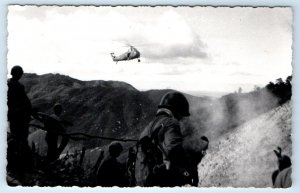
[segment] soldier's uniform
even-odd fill
[[[291,177],[292,169],[293,168],[290,167],[286,168],[279,172],[276,178],[274,185],[275,188],[288,188],[292,186],[292,181]]]
[[[161,152],[161,158],[157,155],[153,155],[156,160],[154,164],[153,160],[142,150],[142,146],[138,148],[136,166],[136,180],[138,186],[180,186],[189,183],[189,174],[186,168],[188,163],[186,155],[182,145],[183,145],[183,138],[180,127],[179,122],[180,119],[185,116],[189,116],[189,106],[185,97],[181,93],[175,92],[173,93],[168,93],[163,97],[158,110],[156,116],[145,129],[140,136],[140,140],[144,139],[147,136],[154,140]],[[155,165],[160,158],[162,163],[159,165]]]
[[[97,185],[105,187],[119,186],[120,187],[126,186],[125,171],[125,167],[124,169],[122,165],[117,159],[117,158],[123,150],[123,149],[120,143],[116,142],[112,142],[109,147],[109,154],[105,157],[100,166],[97,173]]]
[[[46,140],[48,149],[47,150],[47,160],[50,162],[54,161],[57,159],[68,143],[69,139],[67,136],[62,135],[63,133],[64,135],[65,131],[64,125],[73,125],[72,123],[61,119],[61,114],[63,110],[62,105],[58,103],[56,103],[53,108],[55,114],[49,115],[42,113],[37,113],[33,115],[36,119],[44,123],[45,130],[47,131],[45,139]],[[58,147],[58,138],[61,134],[62,139]]]
[[[30,121],[31,111],[31,103],[25,92],[24,86],[16,80],[12,79],[11,78],[8,82],[8,102],[7,100],[8,108],[8,120],[10,124],[10,131],[14,138],[18,139],[18,141],[22,141],[25,144],[27,144],[28,130],[28,125]]]
[[[291,175],[292,170],[291,165],[292,165],[289,156],[285,155],[281,155],[281,150],[280,148],[279,152],[275,152],[278,158],[278,170],[274,171],[272,175],[273,186],[276,188],[286,188],[291,187],[292,184]]]
[[[60,122],[62,122],[61,121],[60,117],[54,114],[53,114],[49,117],[51,117],[51,120],[46,121],[45,124],[45,128],[47,131],[45,139],[47,143],[48,148],[47,151],[47,158],[49,161],[53,161],[57,159],[63,149],[61,150],[59,150],[58,143],[58,138],[59,134],[57,133],[63,133],[64,131],[64,129]],[[67,138],[63,138],[62,143],[64,144],[68,143],[68,142]]]
[[[19,66],[14,66],[11,71],[12,78],[8,80],[8,90],[7,94],[8,98],[7,102],[8,108],[8,118],[10,129],[10,135],[8,135],[8,151],[7,155],[8,163],[8,168],[11,169],[22,170],[27,166],[29,166],[31,157],[30,153],[30,149],[28,145],[28,137],[29,123],[31,119],[31,103],[29,99],[26,94],[24,86],[18,81],[23,74],[23,69]],[[22,168],[19,163],[14,163],[19,161],[22,160],[24,164]]]

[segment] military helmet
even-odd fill
[[[285,155],[282,155],[279,160],[279,169],[282,170],[286,168],[291,166],[292,162],[291,164],[291,158],[290,160],[289,156]]]
[[[62,105],[59,103],[55,103],[53,107],[53,109],[56,113],[56,111],[60,111],[60,113],[63,109]]]
[[[12,76],[21,77],[23,73],[23,71],[22,67],[17,65],[18,66],[14,66],[11,70],[11,74]]]
[[[169,92],[163,96],[158,107],[159,108],[166,108],[170,110],[175,114],[179,114],[183,116],[188,116],[190,115],[189,110],[189,104],[186,98],[182,93],[178,92]]]
[[[118,157],[123,150],[123,148],[121,144],[122,143],[116,142],[115,141],[113,142],[109,145],[109,151],[110,155],[114,157]]]

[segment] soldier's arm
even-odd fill
[[[164,148],[167,155],[173,163],[182,164],[186,161],[186,156],[184,152],[183,146],[183,137],[181,132],[180,127],[178,122],[173,121],[166,125],[166,129],[165,127],[164,132],[163,148]]]
[[[181,146],[182,146],[183,138],[183,137],[180,131],[180,128],[176,126],[171,126],[166,129],[164,135],[164,145],[168,153],[172,152],[173,150]]]
[[[44,121],[48,118],[47,117],[44,113],[39,112],[35,112],[31,114],[33,115],[32,116],[37,120],[41,122],[46,122]]]
[[[60,123],[62,123],[64,125],[69,126],[73,126],[73,123],[69,121],[63,120],[61,120]]]

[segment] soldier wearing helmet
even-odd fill
[[[46,140],[48,145],[48,149],[47,154],[48,160],[51,161],[56,160],[65,148],[69,142],[69,138],[66,136],[62,136],[62,140],[58,146],[58,137],[60,133],[65,133],[65,129],[64,126],[67,125],[71,126],[74,124],[70,122],[62,119],[61,116],[63,109],[62,105],[60,103],[56,103],[53,108],[54,114],[51,115],[52,121],[50,121],[50,124],[44,126],[47,127],[47,131]]]
[[[182,94],[178,92],[170,92],[163,96],[160,103],[158,107],[160,109],[167,109],[171,111],[174,116],[177,120],[181,120],[181,118],[190,116],[189,109],[189,104],[185,96]]]
[[[274,150],[275,155],[276,154],[278,161],[278,169],[273,172],[272,177],[273,187],[276,188],[286,188],[291,187],[292,183],[291,176],[292,169],[291,165],[292,165],[290,157],[286,155],[282,155],[281,151],[283,150],[279,147],[277,147],[277,150]]]
[[[24,170],[24,166],[19,168],[20,164],[18,163],[14,164],[17,160],[22,160],[26,163],[28,160],[28,166],[30,163],[30,156],[29,158],[30,152],[27,137],[28,137],[29,123],[31,119],[31,107],[32,109],[31,103],[26,93],[23,85],[19,81],[23,74],[23,69],[19,66],[14,66],[11,70],[12,77],[8,81],[8,93],[7,91],[8,98],[7,102],[8,108],[8,119],[10,128],[10,132],[8,142],[8,169]]]
[[[49,161],[53,161],[57,159],[62,151],[64,149],[68,142],[67,138],[63,138],[60,146],[58,148],[58,138],[59,134],[57,133],[61,133],[65,131],[64,130],[62,123],[61,124],[62,121],[60,117],[62,112],[63,112],[63,108],[61,104],[57,103],[53,106],[53,108],[54,114],[51,115],[49,120],[45,122],[45,128],[47,131],[46,137],[45,137],[47,144],[48,148],[47,153],[47,158]]]
[[[54,113],[50,115],[39,112],[34,115],[34,118],[44,123],[44,129],[47,131],[45,139],[46,140],[48,149],[47,150],[47,158],[49,162],[55,161],[68,144],[69,140],[67,136],[62,135],[63,134],[65,133],[65,129],[64,126],[70,126],[74,125],[70,122],[62,119],[61,117],[63,110],[63,106],[59,103],[55,103],[53,107],[53,111]],[[60,134],[62,136],[62,140],[58,146],[58,141]]]
[[[182,118],[190,115],[189,110],[189,104],[186,98],[182,93],[176,92],[170,92],[163,96],[160,103],[155,117],[141,134],[140,139],[144,139],[147,135],[152,141],[152,139],[162,152],[162,165],[152,167],[150,162],[147,166],[147,154],[141,150],[138,150],[136,166],[136,175],[137,185],[142,186],[180,186],[189,183],[189,175],[190,175],[186,169],[187,163],[186,154],[183,148],[183,135],[182,135],[179,122]]]
[[[118,142],[113,142],[109,145],[108,149],[108,153],[101,164],[97,172],[97,185],[108,187],[117,186],[121,187],[126,185],[125,174],[125,169],[122,165],[117,159],[120,155],[122,153],[123,149],[122,145]]]

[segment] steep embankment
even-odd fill
[[[277,159],[273,151],[278,146],[282,147],[284,154],[291,156],[292,152],[291,131],[291,123],[292,111],[291,102],[289,101],[283,105],[263,114],[258,117],[243,124],[223,136],[221,136],[219,140],[212,142],[206,156],[198,167],[199,171],[199,186],[204,187],[210,187],[214,186],[221,187],[272,187],[271,174],[277,167]]]

